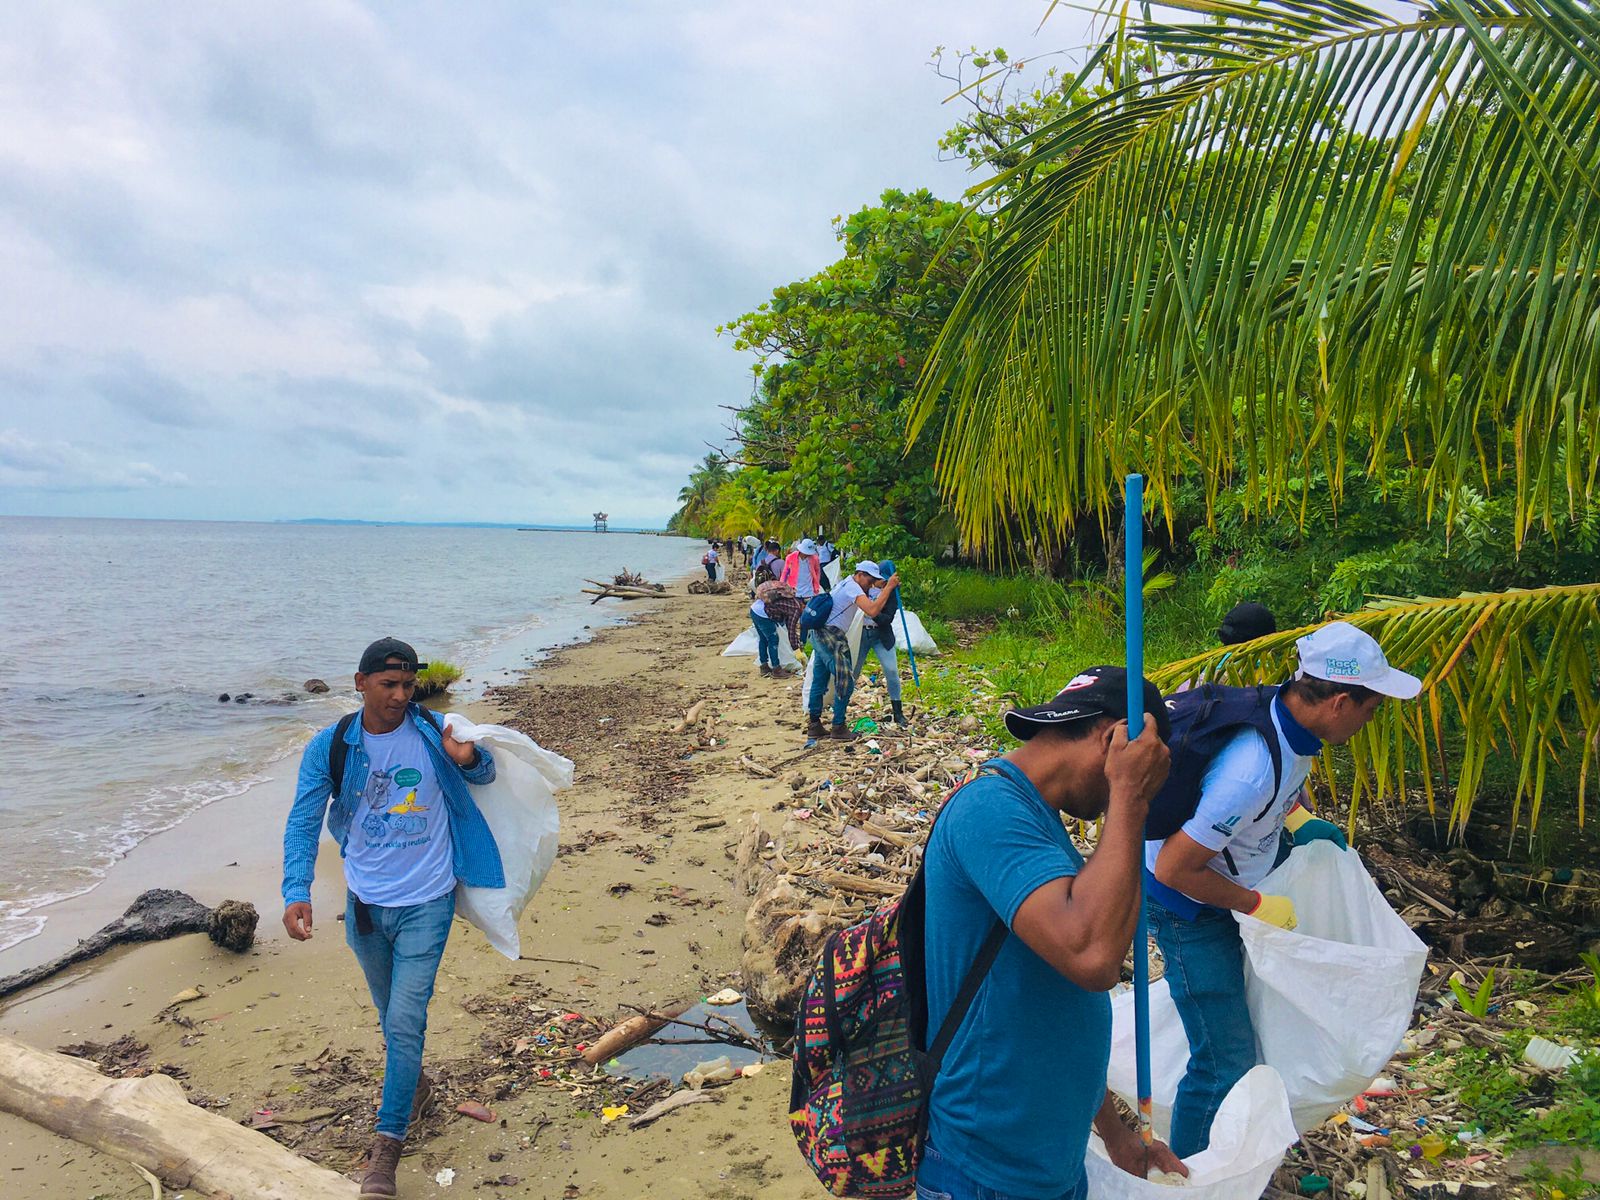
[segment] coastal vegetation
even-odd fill
[[[1501,792],[1529,831],[1552,802],[1581,823],[1598,726],[1600,383],[1600,64],[1595,11],[1521,0],[1492,7],[1442,0],[1392,13],[1334,0],[1244,5],[1180,0],[1168,22],[1107,8],[1100,40],[1073,71],[1017,61],[1002,50],[935,55],[966,113],[939,148],[973,165],[981,180],[959,201],[895,189],[835,225],[843,257],[724,326],[736,350],[754,353],[752,397],[735,413],[717,476],[678,517],[685,532],[781,536],[823,527],[850,550],[898,559],[912,604],[939,620],[984,619],[992,631],[966,651],[1004,694],[1047,695],[1068,663],[1119,658],[1121,478],[1147,476],[1155,575],[1170,581],[1151,608],[1149,658],[1169,685],[1208,667],[1217,619],[1238,599],[1266,602],[1285,631],[1229,659],[1228,679],[1282,677],[1299,627],[1341,613],[1381,634],[1395,662],[1426,677],[1424,702],[1392,712],[1326,773],[1353,807],[1367,797],[1438,802],[1459,828],[1483,788]]]
[[[414,697],[418,700],[424,700],[444,693],[463,676],[462,669],[454,664],[442,661],[430,662],[417,675]]]

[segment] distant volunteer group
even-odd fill
[[[878,661],[896,725],[907,725],[897,658],[894,619],[899,610],[897,591],[900,581],[890,562],[863,560],[834,586],[829,581],[828,567],[838,559],[835,547],[826,540],[799,539],[785,558],[777,541],[750,538],[753,600],[749,613],[757,635],[760,675],[785,679],[778,639],[782,628],[792,652],[809,640],[813,658],[806,701],[807,739],[851,740],[857,736],[844,721],[857,678],[870,653]],[[853,654],[847,637],[858,613],[863,617],[860,645]],[[831,724],[824,728],[822,714],[830,683],[832,687]]]

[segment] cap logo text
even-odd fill
[[[1357,678],[1361,676],[1361,667],[1358,659],[1337,659],[1329,657],[1325,661],[1325,668],[1329,677],[1339,676]]]

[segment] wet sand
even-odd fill
[[[401,1171],[402,1197],[448,1197],[468,1190],[513,1197],[803,1197],[822,1193],[799,1159],[785,1120],[789,1073],[783,1061],[715,1092],[716,1102],[685,1108],[640,1131],[602,1122],[593,1094],[538,1077],[536,1064],[494,1050],[507,1009],[572,1011],[605,1025],[630,1015],[624,1004],[659,1005],[737,986],[744,903],[734,892],[731,857],[738,824],[788,795],[778,782],[755,778],[737,764],[744,753],[771,764],[802,752],[798,682],[760,679],[751,658],[721,658],[719,650],[747,624],[745,598],[680,595],[638,606],[639,620],[557,654],[469,716],[513,723],[577,762],[577,785],[561,797],[563,854],[523,919],[523,954],[550,961],[508,962],[462,921],[451,936],[430,1018],[427,1065],[444,1082],[445,1102],[414,1137]],[[264,1109],[289,1122],[274,1134],[335,1169],[352,1169],[370,1131],[382,1053],[374,1012],[336,916],[342,910],[343,882],[336,848],[325,841],[314,890],[315,936],[309,944],[291,943],[279,924],[279,847],[296,761],[290,758],[245,806],[224,801],[138,848],[125,865],[128,886],[179,886],[211,904],[228,897],[253,900],[263,916],[258,943],[246,956],[229,955],[200,935],[121,950],[13,999],[0,1012],[0,1030],[45,1048],[129,1037],[149,1052],[116,1068],[176,1074],[193,1100],[238,1121]],[[144,1198],[150,1189],[130,1166],[10,1117],[0,1116],[0,1196]],[[78,936],[119,912],[127,897],[110,892],[83,900],[50,934],[59,941]],[[671,730],[684,708],[706,696],[719,716],[719,746],[705,751]],[[498,1120],[488,1125],[454,1113],[468,1099],[490,1104]],[[171,1009],[169,999],[193,986],[206,998]],[[447,1167],[455,1172],[448,1187],[434,1181]]]

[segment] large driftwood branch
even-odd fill
[[[356,1200],[356,1184],[297,1155],[263,1135],[189,1104],[175,1080],[161,1074],[113,1081],[77,1059],[35,1049],[14,1038],[0,1035],[0,1109],[149,1171],[171,1187],[230,1195],[236,1200]]]
[[[32,986],[74,964],[96,956],[118,944],[158,940],[189,933],[205,932],[219,945],[239,953],[251,947],[258,916],[252,904],[226,900],[214,910],[182,892],[169,889],[152,889],[141,894],[122,916],[56,958],[0,980],[0,999]]]

